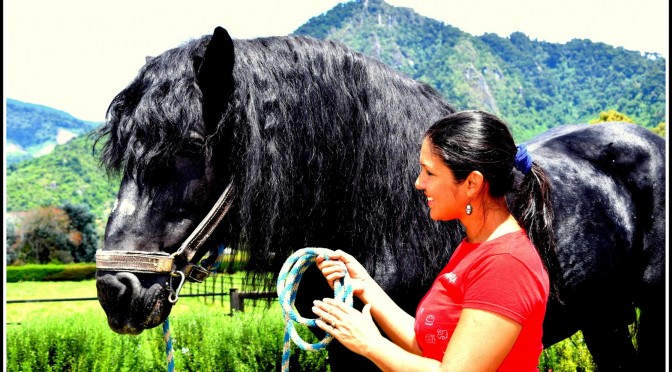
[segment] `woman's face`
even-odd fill
[[[420,156],[420,160],[421,170],[415,183],[416,188],[424,192],[430,209],[430,217],[434,220],[446,221],[460,218],[465,214],[464,209],[468,201],[464,191],[460,184],[457,184],[451,170],[445,165],[440,157],[431,151],[431,143],[427,137],[423,141]]]

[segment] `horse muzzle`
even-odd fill
[[[166,319],[172,308],[172,303],[168,300],[170,293],[169,284],[171,276],[167,275],[147,275],[128,272],[114,272],[98,271],[96,281],[98,300],[107,316],[109,326],[114,331],[121,334],[139,334],[145,329],[156,327]]]

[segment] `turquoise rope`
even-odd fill
[[[282,308],[285,325],[285,331],[283,341],[282,371],[289,371],[289,363],[292,341],[303,350],[315,351],[324,349],[334,338],[328,332],[322,340],[314,344],[307,343],[297,334],[293,321],[311,327],[317,327],[315,320],[301,317],[296,310],[294,305],[300,280],[307,268],[314,263],[317,257],[323,257],[329,260],[329,254],[334,251],[324,248],[307,247],[297,251],[288,258],[281,269],[277,282],[278,299]],[[349,306],[353,307],[353,299],[352,288],[347,270],[344,264],[345,276],[334,282],[334,298],[345,303]]]
[[[172,338],[170,334],[170,327],[168,318],[167,317],[163,324],[164,340],[166,344],[166,354],[167,368],[168,372],[174,372],[174,362],[173,347]]]
[[[164,320],[163,326],[164,340],[166,344],[166,354],[167,368],[168,372],[174,372],[174,358],[173,345],[172,338],[170,334],[170,326],[168,317]],[[215,273],[219,267],[222,261],[224,249],[225,249],[224,245],[219,245],[218,250],[216,255],[212,254],[208,256],[201,262],[203,267],[205,267],[211,273]]]

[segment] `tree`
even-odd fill
[[[95,216],[87,205],[67,203],[61,208],[51,206],[39,208],[23,212],[14,212],[7,216],[6,221],[6,264],[12,264],[61,262],[59,263],[84,262],[94,262],[98,243],[98,233],[96,229]]]
[[[74,204],[66,203],[62,208],[68,216],[70,221],[69,231],[69,239],[73,245],[71,253],[75,262],[94,262],[95,254],[98,243],[98,234],[96,230],[95,216],[86,204]]]
[[[19,224],[16,224],[16,230],[14,233],[14,243],[11,249],[19,262],[32,263],[48,263],[52,261],[57,261],[67,263],[73,260],[70,254],[73,245],[69,238],[69,230],[70,220],[67,214],[61,209],[54,207],[43,207],[27,212]]]
[[[603,122],[618,122],[635,123],[631,118],[624,114],[612,109],[613,110],[604,111],[600,112],[599,117],[590,121],[591,124]]]
[[[656,127],[651,129],[653,132],[659,135],[664,138],[666,135],[666,123],[664,122],[660,122]]]

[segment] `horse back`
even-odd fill
[[[665,142],[663,138],[638,125],[612,122],[599,124],[562,126],[545,133],[527,143],[533,159],[545,169],[551,179],[559,260],[563,267],[565,287],[581,292],[592,283],[616,291],[615,284],[624,282],[622,289],[638,292],[637,284],[648,285],[663,283],[665,272]]]

